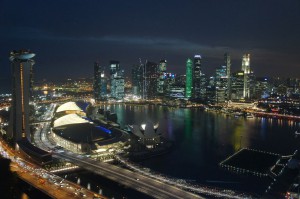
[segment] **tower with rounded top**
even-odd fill
[[[23,139],[29,139],[30,135],[29,122],[29,111],[30,91],[31,81],[30,79],[32,68],[35,62],[32,58],[36,55],[28,50],[20,50],[18,51],[13,51],[10,53],[9,60],[11,61],[12,73],[12,102],[10,120],[10,124],[9,133],[15,142],[19,141]]]

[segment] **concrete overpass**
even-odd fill
[[[204,198],[200,196],[184,190],[178,188],[178,187],[163,183],[151,178],[135,172],[113,165],[106,163],[93,160],[84,156],[75,154],[70,152],[62,152],[58,153],[54,153],[53,156],[57,158],[63,159],[81,167],[87,170],[95,173],[126,186],[146,194],[155,198],[164,199],[171,198],[177,199],[187,198],[185,199],[192,198],[190,199]]]

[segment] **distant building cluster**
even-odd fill
[[[130,94],[137,96],[141,99],[149,100],[154,99],[184,99],[209,104],[218,104],[230,101],[250,101],[252,100],[266,98],[275,94],[279,94],[288,96],[292,95],[299,94],[299,79],[290,79],[281,83],[274,78],[260,77],[256,77],[250,66],[250,54],[244,54],[242,58],[240,70],[232,72],[231,67],[231,58],[229,53],[224,53],[224,62],[220,67],[216,68],[214,75],[209,77],[203,71],[201,55],[195,55],[193,59],[188,58],[186,62],[186,75],[178,75],[167,70],[167,60],[163,59],[158,64],[153,62],[147,61],[143,62],[140,60],[139,64],[133,66],[131,72],[132,80],[130,86],[131,90]],[[110,61],[109,70],[110,77],[105,76],[104,68],[99,65],[99,63],[95,63],[94,70],[94,96],[96,101],[100,101],[108,99],[123,100],[125,95],[125,91],[126,83],[124,75],[124,70],[122,70],[118,61]]]

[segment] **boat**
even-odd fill
[[[245,118],[253,118],[254,117],[252,113],[246,113],[245,116]]]

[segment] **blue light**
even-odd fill
[[[95,127],[103,131],[108,134],[111,134],[111,131],[105,128],[100,126],[97,126]]]
[[[93,122],[90,118],[83,116],[82,117],[82,118],[90,122]]]

